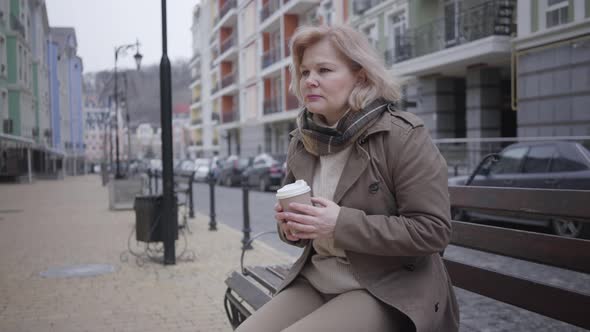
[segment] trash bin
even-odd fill
[[[136,216],[136,240],[144,242],[163,242],[164,236],[164,230],[162,218],[161,218],[163,210],[163,195],[144,195],[142,196],[136,196],[134,202],[134,208]],[[178,239],[177,199],[175,195],[173,206],[173,219],[174,239]]]

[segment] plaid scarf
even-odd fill
[[[387,110],[387,106],[389,102],[382,99],[379,99],[372,102],[362,110],[356,112],[350,111],[345,114],[339,121],[335,129],[322,126],[315,123],[312,119],[312,114],[304,108],[299,115],[297,120],[299,129],[305,149],[310,153],[316,156],[328,155],[341,151],[357,140],[365,130],[375,123],[382,113]]]

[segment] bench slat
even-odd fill
[[[453,229],[451,243],[455,245],[530,261],[590,274],[590,241],[566,238],[543,234],[484,225],[453,221]]]
[[[255,285],[249,280],[245,277],[239,273],[233,272],[231,276],[225,281],[228,287],[242,298],[247,303],[257,310],[263,305],[270,300],[271,297]]]
[[[533,214],[554,215],[565,217],[585,219],[589,223],[590,211],[590,191],[576,190],[566,190],[544,189],[492,187],[462,186],[450,186],[449,190],[452,206],[458,208],[505,211],[513,211],[524,212]]]
[[[548,285],[482,268],[475,267],[445,258],[445,264],[453,282],[454,286],[528,310],[552,318],[590,330],[590,316],[587,311],[590,306],[590,295],[583,294],[557,287]]]
[[[255,266],[253,267],[246,267],[245,269],[247,274],[253,278],[274,294],[282,281],[278,276],[270,271],[266,268],[262,266]]]
[[[269,270],[278,276],[282,279],[285,279],[287,275],[289,272],[291,266],[289,265],[274,265],[276,266],[272,266],[268,267]]]

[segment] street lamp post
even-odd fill
[[[161,0],[162,14],[162,55],[160,65],[160,87],[161,109],[162,170],[163,190],[163,205],[162,218],[164,229],[163,235],[164,251],[164,264],[169,265],[176,264],[175,249],[175,229],[177,226],[177,222],[173,207],[174,202],[173,183],[173,164],[172,160],[173,156],[172,133],[172,103],[171,80],[171,69],[170,62],[167,55],[167,45],[166,0]]]
[[[115,135],[116,155],[116,173],[115,178],[118,179],[124,178],[120,171],[119,141],[119,132],[118,119],[119,115],[118,110],[118,95],[117,62],[119,54],[126,51],[131,49],[135,49],[136,53],[134,57],[137,66],[137,70],[139,70],[141,64],[142,56],[139,52],[139,42],[138,41],[134,44],[121,45],[115,48],[115,55],[114,78],[114,89],[115,109],[116,137]]]

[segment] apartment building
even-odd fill
[[[371,0],[369,6],[358,0],[351,16],[351,23],[369,35],[375,42],[375,46],[383,53],[386,63],[390,65],[392,74],[403,79],[406,83],[404,91],[406,110],[416,113],[423,119],[435,138],[482,137],[516,136],[516,114],[510,106],[511,42],[516,31],[516,2],[508,0],[447,0],[383,1]]]
[[[19,1],[0,1],[0,120],[3,124],[0,128],[2,153],[5,157],[0,164],[0,176],[17,176],[21,174],[33,172],[37,177],[54,176],[60,167],[63,153],[54,149],[54,133],[52,120],[51,75],[53,64],[51,54],[51,32],[48,20],[45,0],[21,0]]]
[[[516,88],[514,92],[515,105],[518,109],[518,136],[590,136],[590,112],[588,106],[590,102],[590,0],[544,0],[534,1],[518,0],[518,37],[513,40]]]
[[[69,27],[57,27],[50,30],[51,39],[57,47],[57,65],[56,72],[59,83],[59,109],[61,136],[61,140],[55,148],[65,151],[66,155],[66,173],[73,175],[84,173],[84,146],[82,104],[82,80],[83,65],[82,60],[77,54],[77,40],[75,30]]]
[[[290,74],[288,67],[290,62],[289,41],[298,26],[323,22],[329,24],[343,22],[349,3],[344,1],[296,0],[208,0],[196,5],[193,14],[193,82],[190,87],[193,93],[193,103],[191,107],[191,122],[193,126],[193,146],[188,150],[216,152],[223,156],[233,154],[251,156],[264,152],[279,154],[287,153],[288,133],[295,128],[295,121],[299,108],[297,99],[289,92]]]

